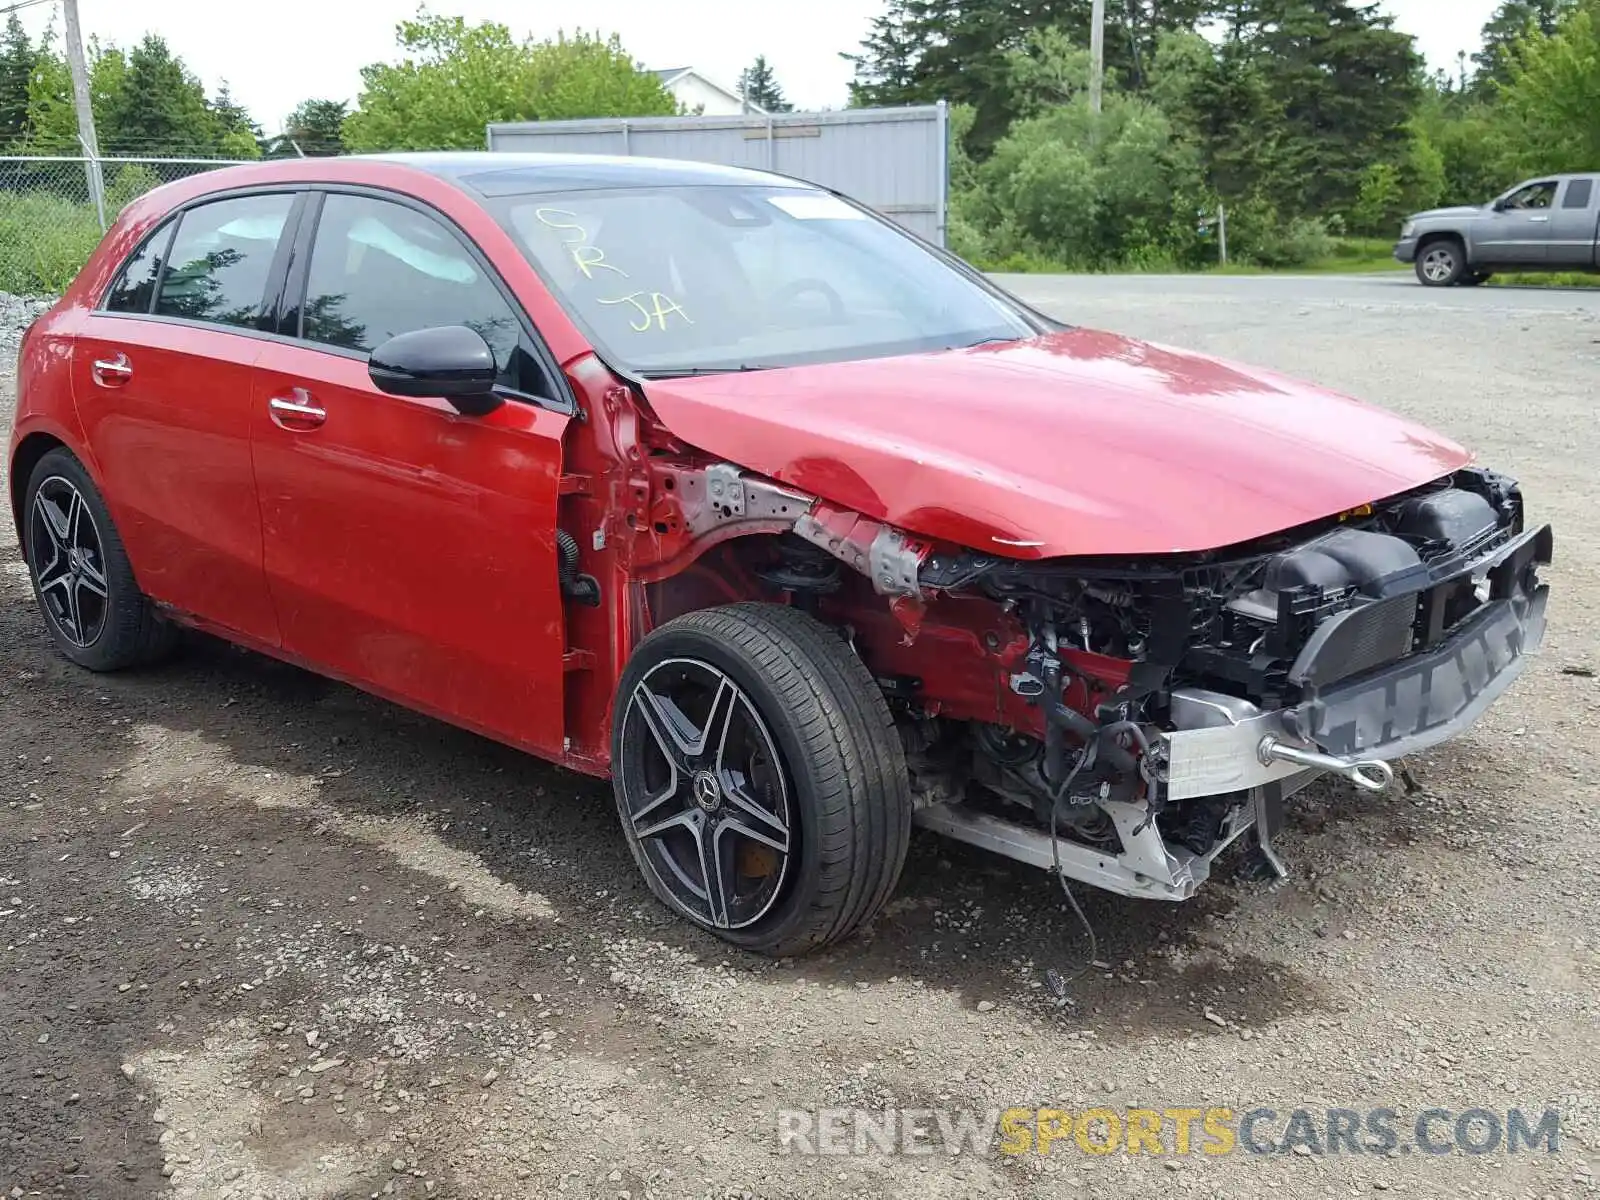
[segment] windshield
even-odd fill
[[[495,197],[487,203],[602,353],[617,365],[643,375],[762,368],[910,353],[1028,337],[1040,332],[1020,311],[883,221],[825,192],[766,186],[700,186]]]

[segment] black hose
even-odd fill
[[[558,553],[558,576],[563,594],[571,594],[576,581],[579,561],[579,547],[575,538],[566,530],[557,530],[556,535],[556,542]]]
[[[1076,734],[1082,741],[1087,742],[1098,736],[1101,727],[1087,717],[1064,703],[1058,702],[1054,707],[1054,719]]]

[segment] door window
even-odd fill
[[[525,338],[516,312],[473,254],[441,221],[403,204],[367,197],[334,193],[325,198],[312,251],[300,321],[300,337],[313,342],[368,353],[395,335],[431,327],[461,325],[477,331],[493,350],[503,385],[526,394],[548,397],[553,395]]]
[[[1584,210],[1589,207],[1593,192],[1594,181],[1590,179],[1576,179],[1568,182],[1562,205],[1564,209]]]
[[[1505,208],[1509,210],[1536,210],[1549,209],[1553,203],[1557,186],[1555,182],[1542,182],[1529,185],[1512,194],[1506,201]]]
[[[155,309],[157,314],[246,328],[258,328],[266,308],[264,295],[277,246],[294,202],[293,194],[282,193],[239,197],[202,204],[183,213],[161,282]]]
[[[103,307],[106,311],[132,313],[149,313],[161,270],[168,258],[167,251],[176,221],[170,219],[157,228],[129,259],[106,294]]]

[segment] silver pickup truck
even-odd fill
[[[1522,183],[1482,207],[1443,208],[1413,215],[1405,222],[1393,255],[1401,262],[1414,263],[1417,276],[1425,286],[1479,285],[1497,271],[1600,271],[1600,173],[1576,175],[1552,175]]]

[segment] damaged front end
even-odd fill
[[[972,733],[971,779],[988,795],[928,806],[918,820],[943,833],[1126,895],[1181,901],[1195,892],[1219,852],[1251,830],[1267,867],[1283,873],[1272,844],[1285,798],[1322,774],[1338,774],[1364,790],[1381,791],[1393,780],[1393,760],[1447,740],[1472,724],[1515,679],[1543,637],[1547,591],[1536,574],[1551,558],[1551,529],[1525,529],[1520,492],[1511,480],[1472,467],[1426,487],[1312,527],[1233,550],[1145,562],[1061,561],[1027,564],[970,554],[934,557],[920,578],[927,589],[981,593],[1018,615],[1028,632],[1028,654],[1006,684],[1038,708],[1040,736],[984,726]],[[1126,676],[1114,686],[1097,677],[1107,659],[1125,664]]]
[[[667,498],[643,527],[666,537],[644,601],[654,622],[696,605],[747,595],[805,607],[848,638],[887,696],[905,744],[920,825],[1120,894],[1173,901],[1191,897],[1223,850],[1249,833],[1265,866],[1282,874],[1272,843],[1286,797],[1326,773],[1376,792],[1390,785],[1396,760],[1465,730],[1512,683],[1543,638],[1547,590],[1537,573],[1551,558],[1551,529],[1525,527],[1521,493],[1513,481],[1475,467],[1333,518],[1224,550],[1135,559],[1071,558],[1024,560],[940,545],[725,464],[671,467],[655,494]]]

